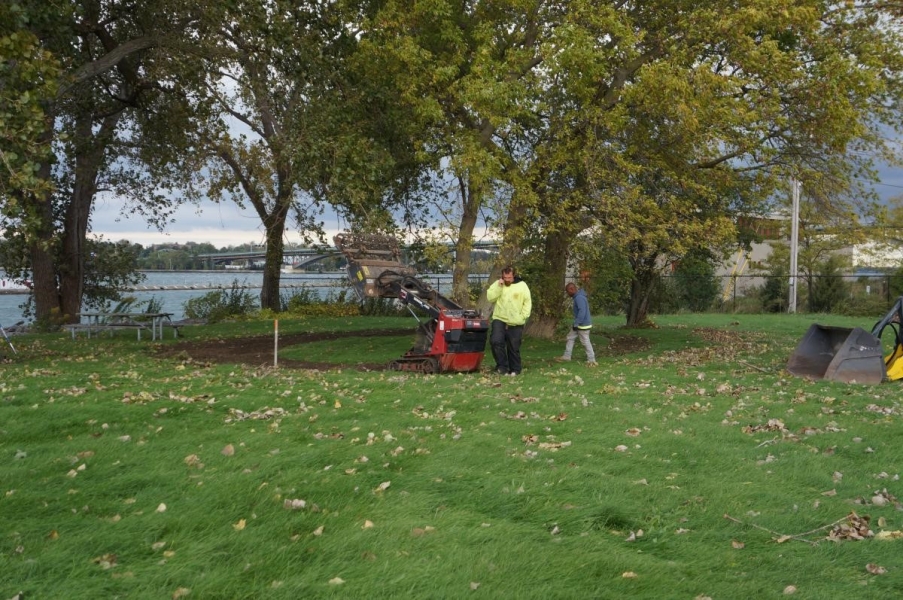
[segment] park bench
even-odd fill
[[[163,328],[168,327],[172,329],[175,337],[179,337],[180,325],[175,323],[171,320],[172,313],[126,313],[104,312],[90,312],[86,313],[79,313],[79,317],[87,320],[83,323],[69,324],[64,326],[75,340],[78,332],[84,332],[89,339],[93,334],[108,331],[111,337],[116,330],[131,329],[136,331],[138,340],[142,339],[142,332],[150,331],[153,339],[163,339]]]

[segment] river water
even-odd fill
[[[184,305],[189,299],[201,296],[215,289],[229,289],[235,284],[248,289],[257,298],[262,284],[262,271],[145,271],[146,279],[134,289],[123,293],[127,297],[133,297],[140,301],[155,299],[162,303],[162,312],[173,312],[173,321],[185,318]],[[283,273],[280,282],[283,296],[306,289],[316,292],[321,299],[336,295],[346,289],[348,298],[354,298],[354,293],[348,284],[345,272],[327,273]],[[6,280],[7,288],[0,288],[0,326],[7,327],[26,320],[20,307],[28,298],[27,293],[5,293],[11,284],[0,270],[0,282]],[[442,293],[448,293],[451,288],[451,275],[441,274],[426,274],[419,277]]]

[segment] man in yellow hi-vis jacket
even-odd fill
[[[525,282],[515,275],[513,267],[507,266],[502,271],[501,278],[492,284],[487,291],[487,300],[494,305],[491,322],[490,343],[498,374],[515,376],[521,373],[522,367],[520,348],[523,335],[523,327],[530,315],[532,307],[530,290]]]

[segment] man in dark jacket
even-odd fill
[[[576,339],[579,338],[586,352],[588,366],[597,366],[594,351],[590,338],[590,332],[592,324],[587,295],[573,283],[568,283],[565,288],[566,292],[573,300],[573,314],[574,318],[571,330],[566,337],[566,344],[564,354],[557,360],[570,362]]]

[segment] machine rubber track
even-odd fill
[[[439,373],[439,364],[436,359],[429,357],[416,357],[408,358],[402,357],[389,363],[389,370],[424,373]]]

